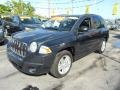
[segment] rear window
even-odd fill
[[[11,17],[4,17],[3,20],[10,22],[12,22],[13,21]]]
[[[104,28],[105,27],[105,23],[104,19],[100,18],[102,17],[94,16],[93,19],[93,23],[94,29]]]

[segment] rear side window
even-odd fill
[[[97,17],[95,17],[94,15],[93,20],[93,28],[95,29],[104,28],[105,27],[104,22],[104,20],[100,17],[95,16]]]
[[[101,25],[101,28],[105,28],[105,22],[103,18],[101,17],[99,17]]]

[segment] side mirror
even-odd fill
[[[89,28],[86,26],[81,26],[78,31],[79,32],[84,32],[88,31]]]
[[[80,27],[81,31],[84,31],[82,32],[87,31],[88,31],[88,27],[86,26],[82,26]]]

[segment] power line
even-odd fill
[[[73,0],[74,3],[79,3],[88,1],[92,1],[90,0],[78,0],[80,1],[76,0]]]
[[[70,4],[71,2],[71,0],[68,2],[60,2],[62,3],[55,2],[57,3],[50,2],[50,4]],[[78,0],[74,1],[76,0],[72,0],[74,4],[75,3],[79,3],[88,1],[92,1],[90,0],[82,0],[76,1]],[[45,4],[49,2],[31,2],[34,3],[40,3]],[[29,2],[31,1],[27,1],[25,0],[25,2]]]
[[[79,6],[73,6],[77,4],[78,5],[78,3],[81,3],[89,1],[90,5],[89,3],[88,5],[87,3],[87,5],[92,6],[102,3],[104,0],[100,0],[95,2],[92,2],[90,4],[90,1],[93,1],[91,0],[72,0],[64,2],[54,2],[51,0],[45,0],[48,2],[34,2],[34,1],[30,3],[34,4],[32,3],[39,4],[39,3],[44,5],[41,6],[45,5],[43,6],[45,7],[38,7],[34,6],[35,8],[44,9],[42,10],[46,9],[48,11],[48,15],[50,18],[51,14],[51,9],[54,10],[63,10],[64,11],[69,9],[72,13],[73,14],[74,9],[78,9],[82,7],[86,7],[86,5],[83,5]],[[63,6],[64,3],[64,7],[59,7],[59,6]],[[26,1],[24,0],[24,2],[28,2],[30,1]],[[67,6],[68,7],[65,6],[66,4]],[[54,6],[55,5],[56,5],[58,6]],[[51,8],[51,6],[52,6],[52,7]]]
[[[87,4],[87,5],[92,6],[99,4],[105,1],[106,0],[101,0],[97,2],[92,4]],[[74,7],[72,8],[75,8],[85,7],[86,5],[82,5],[84,6]]]
[[[71,2],[66,2],[58,3],[54,3],[50,2],[50,4],[67,4]],[[32,2],[35,3],[40,3],[45,4],[49,2],[42,2],[38,1],[40,2]],[[29,2],[31,1],[27,1],[25,0],[25,2]]]
[[[105,1],[106,0],[101,0],[97,2],[92,4],[88,4],[89,6],[93,6],[101,3]],[[57,7],[57,8],[49,8],[51,9],[68,9],[68,7],[64,8],[60,8]],[[86,5],[82,5],[84,6],[72,7],[73,8],[77,8],[86,7]],[[44,7],[36,7],[34,8],[46,9],[50,9]]]
[[[50,0],[48,0],[48,14],[50,18]]]

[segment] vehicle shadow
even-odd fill
[[[109,58],[109,59],[118,63],[120,63],[120,61],[119,61],[114,58],[104,54],[102,54],[103,56]]]
[[[32,85],[28,85],[28,86],[22,89],[23,90],[39,90],[39,88],[37,87],[33,87]]]
[[[96,60],[92,62],[92,64],[85,68],[76,73],[72,74],[67,76],[63,82],[70,79],[74,80],[80,77],[81,76],[82,76],[88,72],[95,68],[100,68],[104,71],[108,71],[106,68],[107,64],[106,63],[105,57],[100,54],[96,59]]]
[[[106,64],[105,57],[101,55],[100,55],[95,59],[97,60],[93,61],[91,65],[84,69],[79,71],[79,72],[72,74],[69,75],[65,77],[64,78],[61,82],[60,84],[56,85],[55,86],[48,89],[46,90],[62,90],[64,86],[64,83],[67,81],[75,80],[81,76],[85,74],[91,70],[95,68],[100,67],[103,71],[107,71],[106,66]]]
[[[119,61],[118,61],[114,58],[104,54],[99,54],[95,61],[93,61],[91,65],[84,69],[79,71],[80,72],[75,73],[71,75],[69,75],[63,79],[61,83],[53,87],[51,87],[53,88],[49,90],[62,90],[63,86],[64,88],[64,83],[67,81],[71,80],[75,80],[81,76],[85,75],[85,74],[93,69],[98,67],[102,69],[102,70],[106,72],[107,71],[108,71],[107,67],[107,63],[106,58],[107,58],[113,61],[120,63]],[[116,90],[120,90],[120,85],[119,87],[120,83],[119,82],[119,85],[114,89]],[[107,83],[107,80],[106,81]]]
[[[114,90],[120,90],[120,81],[119,81]]]
[[[119,40],[117,41],[116,41],[112,43],[113,47],[118,48],[120,48],[120,40]]]
[[[0,77],[0,80],[6,79],[15,75],[19,73],[18,71],[14,72],[13,72],[3,77]]]
[[[5,42],[0,43],[0,46],[6,45],[8,43],[8,39],[6,37],[4,41]]]
[[[104,57],[101,55],[100,55],[96,58],[98,59],[94,61],[92,65],[91,65],[87,68],[86,68],[79,72],[79,75],[82,75],[88,72],[88,71],[94,69],[92,68],[100,67],[103,71],[107,71],[106,66],[107,66],[106,62],[105,57]]]
[[[116,35],[112,37],[116,38],[120,39],[120,34],[116,34]]]

